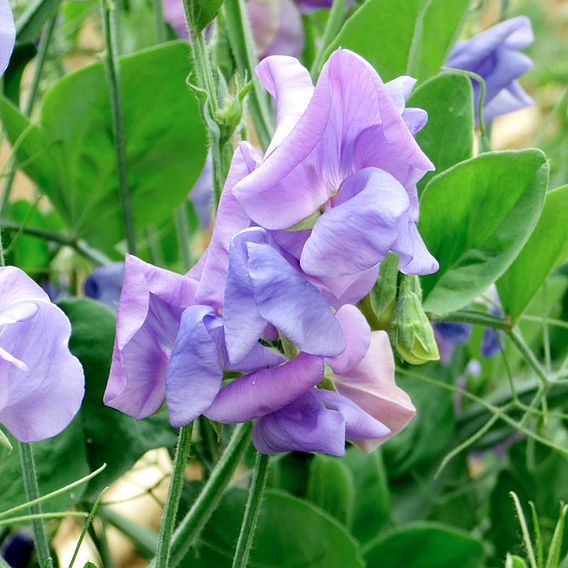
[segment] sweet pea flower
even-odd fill
[[[532,105],[533,101],[525,92],[517,80],[532,67],[532,60],[520,51],[533,43],[534,39],[530,20],[523,15],[500,23],[478,34],[471,39],[457,42],[446,63],[447,67],[471,71],[479,75],[484,79],[486,88],[483,104],[483,119],[489,121],[500,115],[510,113]],[[480,87],[477,81],[472,81],[476,102],[475,107],[476,117],[478,122],[478,105],[480,94]]]
[[[14,48],[16,32],[14,20],[9,1],[7,0],[0,0],[0,76],[2,76],[7,68]]]
[[[91,272],[86,279],[84,285],[84,294],[88,297],[97,300],[116,312],[122,286],[124,279],[124,262],[116,262],[97,268]]]
[[[32,442],[51,437],[59,433],[68,425],[79,410],[84,393],[84,374],[80,363],[70,352],[68,346],[71,330],[69,320],[59,308],[50,302],[46,293],[22,271],[14,267],[0,267],[0,421],[20,442]]]
[[[427,274],[437,270],[437,263],[427,250],[417,230],[418,210],[417,181],[434,166],[420,149],[412,135],[425,124],[426,114],[418,109],[405,109],[405,101],[414,83],[414,79],[403,77],[385,85],[376,72],[364,59],[351,51],[339,49],[330,56],[314,89],[307,70],[294,57],[274,56],[265,59],[256,67],[260,80],[275,99],[277,128],[261,163],[247,176],[235,185],[233,194],[254,223],[274,232],[274,238],[286,252],[297,258],[304,273],[320,280],[324,287],[329,284],[327,277],[350,279],[347,288],[366,274],[371,287],[379,264],[390,250],[399,254],[401,271],[411,274]]]
[[[396,385],[394,378],[394,360],[387,333],[380,331],[371,332],[366,320],[354,306],[345,305],[336,313],[343,330],[346,343],[346,350],[338,356],[326,359],[327,368],[326,377],[333,385],[337,392],[321,389],[312,389],[294,402],[276,412],[264,415],[256,422],[253,432],[253,441],[260,452],[269,453],[292,450],[330,453],[334,455],[344,455],[346,440],[356,443],[365,451],[371,451],[390,437],[401,431],[415,416],[415,410],[407,394]]]
[[[249,0],[246,5],[252,33],[259,58],[275,54],[299,56],[304,48],[304,33],[300,10],[294,0]],[[188,37],[182,0],[162,0],[164,20],[169,23],[178,37],[187,39]]]

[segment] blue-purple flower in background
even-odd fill
[[[91,272],[85,281],[84,286],[84,292],[85,296],[96,300],[106,305],[116,313],[124,276],[124,262],[115,262],[98,268]]]
[[[530,46],[534,39],[530,20],[523,15],[500,23],[467,40],[457,42],[446,63],[447,67],[465,70],[476,73],[484,79],[486,88],[483,104],[483,119],[489,121],[498,116],[519,110],[532,105],[533,102],[520,85],[518,79],[532,67],[532,60],[520,50]],[[475,111],[478,122],[478,104],[481,90],[477,81],[472,80],[475,97]]]
[[[80,407],[84,392],[84,374],[80,363],[70,352],[68,346],[71,330],[69,321],[63,312],[49,301],[49,297],[35,282],[19,269],[14,267],[1,267],[0,272],[0,421],[19,441],[28,442],[41,440],[58,434],[70,423]]]

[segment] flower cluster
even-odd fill
[[[416,413],[408,396],[394,383],[394,361],[387,333],[372,330],[355,304],[367,295],[376,280],[380,263],[391,250],[400,256],[400,269],[407,274],[427,274],[437,270],[437,262],[429,253],[418,232],[417,181],[433,167],[412,136],[426,123],[426,112],[404,106],[415,81],[405,76],[385,84],[367,62],[353,52],[339,49],[331,55],[314,87],[307,70],[294,58],[276,55],[263,60],[256,69],[261,81],[274,98],[277,127],[264,156],[244,141],[236,149],[221,199],[211,242],[201,259],[185,276],[155,267],[132,256],[126,257],[111,374],[104,397],[105,403],[139,419],[153,414],[166,400],[171,424],[182,427],[202,414],[221,423],[235,423],[254,420],[253,441],[258,450],[267,453],[289,450],[320,451],[342,455],[347,439],[369,450],[404,428]]]

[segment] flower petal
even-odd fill
[[[16,34],[16,30],[14,20],[9,1],[7,0],[0,0],[0,76],[2,76],[8,66],[14,47]]]
[[[374,266],[385,257],[398,235],[400,219],[407,210],[409,205],[407,194],[401,184],[393,177],[384,171],[369,167],[347,178],[342,185],[339,196],[342,202],[327,211],[316,221],[311,234],[302,251],[301,262],[302,269],[307,273],[316,276],[324,276],[330,273],[340,276],[359,273]],[[354,195],[348,199],[343,198],[343,194]]]
[[[207,306],[195,305],[187,308],[183,313],[165,382],[166,398],[171,424],[175,427],[180,427],[193,421],[209,407],[220,389],[223,373],[218,346],[210,331],[215,322],[213,310]]]
[[[38,284],[33,281],[27,274],[18,268],[10,266],[0,267],[0,311],[11,306],[16,302],[31,301],[41,301],[50,302],[49,297]]]
[[[287,405],[315,386],[323,378],[323,362],[321,358],[306,354],[300,353],[296,358],[280,366],[239,377],[221,389],[212,405],[205,413],[208,418],[224,423],[233,423],[244,422],[278,410]]]

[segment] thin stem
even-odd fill
[[[45,519],[60,519],[70,517],[77,517],[86,518],[87,514],[82,512],[72,511],[65,511],[63,512],[44,513],[23,515],[2,520],[0,520],[0,527],[7,526],[13,526],[25,522],[32,521],[32,523],[37,520],[41,521]]]
[[[29,507],[29,511],[31,515],[42,515],[41,506],[36,500],[40,497],[37,475],[32,446],[30,444],[18,443],[20,457],[20,461],[24,484],[25,494],[28,501],[35,501],[37,502]],[[50,568],[53,566],[50,554],[48,540],[44,528],[43,520],[40,518],[33,518],[31,522],[32,526],[39,564],[43,568]]]
[[[193,505],[174,533],[171,545],[171,567],[178,566],[184,556],[197,539],[201,531],[222,498],[225,489],[229,483],[248,445],[252,426],[249,422],[237,426],[226,449]],[[156,558],[150,563],[149,568],[156,568]]]
[[[250,108],[256,132],[262,147],[266,148],[270,142],[273,125],[272,115],[265,92],[255,74],[255,69],[257,62],[254,44],[246,12],[244,0],[226,0],[224,4],[224,13],[230,46],[236,61],[238,70],[241,75],[251,79],[253,84],[252,91],[250,95]]]
[[[159,539],[156,554],[156,566],[160,568],[168,568],[170,561],[172,535],[174,530],[178,509],[183,487],[185,469],[188,459],[191,442],[193,427],[193,422],[183,427],[179,431],[178,443],[175,454],[171,477],[168,493],[163,513]]]
[[[503,319],[483,311],[469,310],[461,310],[440,316],[436,315],[432,315],[432,321],[437,322],[442,322],[465,323],[484,326],[496,329],[501,329],[507,331],[510,329],[510,323]]]
[[[105,47],[105,66],[110,97],[117,162],[119,187],[119,194],[124,220],[124,227],[127,244],[128,252],[136,255],[136,241],[133,215],[128,185],[122,103],[120,90],[118,57],[116,50],[116,44],[114,20],[115,7],[112,0],[100,0]]]
[[[153,0],[152,4],[153,8],[154,22],[157,43],[164,43],[167,39],[167,30],[163,15],[162,0]]]
[[[237,544],[235,555],[233,559],[233,568],[243,568],[247,567],[249,554],[252,546],[261,506],[269,470],[269,455],[258,453],[256,458],[256,462],[243,520]]]
[[[333,0],[333,3],[329,13],[321,43],[316,55],[315,59],[311,68],[311,73],[312,79],[316,80],[323,66],[325,58],[328,48],[340,29],[343,22],[344,8],[344,0]]]
[[[106,489],[103,489],[99,494],[94,503],[89,514],[86,519],[75,547],[75,549],[69,564],[68,568],[73,568],[74,563],[78,555],[81,546],[85,536],[94,519],[100,504],[103,494]]]
[[[39,49],[36,58],[34,72],[28,97],[23,108],[23,115],[30,116],[37,98],[40,83],[43,72],[45,62],[47,58],[48,50],[56,23],[59,9],[59,2],[53,10],[53,13],[46,23],[42,32],[39,45]],[[4,217],[4,213],[8,204],[14,181],[17,168],[16,163],[16,159],[12,157],[9,164],[8,171],[6,175],[0,208],[0,219]]]
[[[2,229],[8,231],[13,231],[17,233],[22,233],[73,248],[77,252],[98,266],[108,264],[112,261],[101,252],[91,248],[88,244],[81,240],[76,239],[63,233],[39,228],[26,227],[11,221],[2,221]]]
[[[550,382],[545,371],[536,358],[534,354],[518,331],[516,330],[508,330],[508,335],[528,365],[533,369],[537,376],[544,386],[548,386]]]

